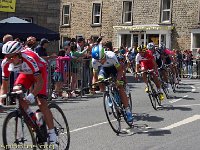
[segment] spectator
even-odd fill
[[[77,51],[80,52],[82,51],[84,47],[85,41],[83,37],[79,37],[77,40]]]
[[[77,78],[78,68],[80,64],[79,62],[81,61],[81,56],[82,58],[86,56],[86,53],[88,49],[85,49],[81,52],[80,53],[77,49],[77,46],[75,42],[70,42],[70,48],[71,52],[70,53],[72,58],[71,65],[71,87],[72,91],[70,96],[69,94],[69,97],[74,97],[76,96],[75,91],[75,89],[77,85]]]
[[[43,38],[42,40],[41,38],[40,44],[35,48],[35,52],[39,54],[38,55],[46,59],[48,58],[47,50],[48,44],[49,46],[49,41],[47,39]]]
[[[113,51],[112,41],[111,43],[111,41],[107,41],[104,46],[106,49],[106,51]]]
[[[3,44],[7,43],[9,41],[13,41],[13,36],[9,34],[6,34],[3,38],[3,43],[0,44],[0,58],[1,60],[4,59],[4,54],[2,54],[2,50]],[[10,89],[12,89],[14,82],[14,74],[15,73],[11,72],[10,77]],[[0,84],[2,84],[2,69],[0,66]]]
[[[64,50],[60,50],[58,53],[58,57],[56,59],[56,69],[53,75],[53,77],[55,84],[55,93],[54,93],[59,99],[62,98],[62,90],[64,78],[63,79],[64,68],[65,62],[63,62],[70,59],[70,57],[69,56],[65,56],[65,52]]]
[[[9,41],[13,41],[13,36],[9,34],[6,34],[3,38],[3,43],[0,44],[0,59],[4,59],[4,55],[2,54],[2,50],[3,44],[4,44]]]
[[[196,59],[197,69],[197,78],[200,79],[200,47],[197,51]]]
[[[34,51],[34,50],[36,47],[36,38],[32,36],[30,36],[29,38],[28,36],[26,43],[26,47],[27,47]]]

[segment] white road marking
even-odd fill
[[[189,104],[187,105],[176,105],[173,107],[189,107],[196,106],[200,106],[200,104]]]
[[[196,90],[197,89],[193,86],[190,87],[192,88],[191,92],[195,92]]]
[[[190,117],[176,123],[174,123],[168,126],[162,128],[158,128],[158,129],[150,127],[146,128],[144,129],[146,130],[141,131],[143,130],[138,131],[139,132],[147,133],[150,132],[154,132],[159,131],[168,130],[181,126],[195,121],[200,119],[200,115],[195,115],[191,117]],[[134,128],[133,131],[134,133]],[[131,132],[130,130],[129,132]],[[136,132],[137,134],[137,130]]]
[[[200,119],[200,115],[195,115],[191,117],[190,117],[176,123],[175,123],[163,128],[160,129],[162,130],[168,130],[178,127],[182,125],[187,124]]]
[[[103,124],[107,124],[108,122],[107,121],[105,122],[99,123],[88,126],[83,127],[75,129],[69,132],[72,132],[70,133],[74,132],[78,132],[78,131],[90,128],[102,125]],[[113,121],[115,121],[114,119]]]
[[[181,100],[184,100],[182,99],[188,97],[188,95],[187,95],[183,96],[183,97],[178,99],[174,99],[170,101],[169,102],[169,103],[173,103],[177,102]]]

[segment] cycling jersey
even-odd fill
[[[13,67],[11,71],[13,71],[19,73],[20,73],[15,82],[15,85],[19,85],[19,84],[23,85],[26,89],[28,89],[34,84],[35,80],[34,76],[35,76],[41,73],[44,83],[42,90],[38,93],[41,94],[46,95],[46,91],[47,73],[47,68],[46,70],[47,65],[46,61],[40,57],[34,52],[28,49],[26,49],[21,52],[21,54],[22,64]],[[8,80],[10,73],[9,68],[13,65],[6,59],[8,58],[4,58],[1,65],[2,69],[2,79],[7,80]]]
[[[92,66],[95,71],[97,71],[100,66],[105,67],[109,67],[113,66],[117,67],[120,66],[120,65],[116,56],[114,52],[110,51],[105,51],[105,55],[106,61],[105,60],[104,64],[102,64],[99,62],[100,61],[93,58],[92,61]]]
[[[171,60],[170,55],[172,55],[174,53],[168,49],[165,49],[163,52],[163,53],[165,57],[165,63],[167,64],[171,64]]]
[[[146,51],[144,56],[142,56],[139,52],[136,56],[136,60],[135,58],[136,64],[136,65],[140,64],[142,70],[153,69],[154,67],[153,60],[154,62],[154,56],[148,51]]]
[[[156,51],[153,53],[153,55],[157,64],[159,68],[162,66],[162,61],[160,52]]]

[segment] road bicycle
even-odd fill
[[[19,101],[22,100],[25,94],[22,90],[14,92],[10,92],[6,94],[0,96],[0,98],[5,98],[12,97],[16,102],[16,108],[15,110],[10,112],[5,118],[4,123],[3,121],[2,133],[3,145],[5,150],[18,149],[32,149],[34,150],[39,149],[43,150],[44,149],[54,149],[53,145],[50,145],[48,140],[47,127],[45,122],[43,119],[43,124],[40,126],[28,115],[24,109],[20,106]],[[51,102],[51,103],[47,104],[53,115],[53,119],[55,132],[57,136],[57,142],[59,149],[60,150],[67,150],[69,149],[70,141],[70,135],[68,123],[66,118],[61,108],[56,104]]]
[[[176,90],[175,88],[176,86],[174,80],[174,76],[169,66],[170,65],[166,65],[165,63],[164,67],[165,67],[168,74],[169,81],[173,91],[175,94]]]
[[[153,83],[152,74],[153,72],[154,74],[154,69],[149,70],[149,69],[146,71],[144,71],[137,74],[141,74],[146,73],[147,75],[147,87],[148,91],[146,91],[148,94],[148,96],[152,105],[155,110],[157,110],[158,106],[157,108],[157,105],[161,106],[161,100],[159,99],[159,95],[155,89],[155,84]]]
[[[124,132],[121,130],[122,117],[128,125],[129,127],[133,127],[133,121],[129,122],[128,121],[126,115],[126,111],[124,106],[121,100],[115,81],[112,77],[111,77],[100,81],[99,81],[91,85],[93,85],[101,83],[103,83],[106,87],[105,91],[103,95],[103,102],[104,108],[106,115],[108,121],[110,125],[113,130],[117,135]],[[129,107],[132,114],[132,103],[131,94],[127,87],[125,87],[129,85],[125,84],[124,88],[126,89],[126,93],[128,98]]]
[[[159,74],[159,79],[161,83],[161,86],[164,92],[167,99],[169,99],[170,98],[169,93],[169,91],[165,82],[164,81],[162,73],[162,71],[165,71],[163,67],[159,68],[158,69],[158,74],[159,72],[158,76]]]

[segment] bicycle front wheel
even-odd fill
[[[69,149],[70,141],[70,135],[68,123],[66,118],[62,110],[58,105],[54,103],[50,103],[48,106],[51,112],[52,112],[54,125],[55,127],[55,131],[58,137],[58,140],[59,150],[67,150]]]
[[[5,119],[3,125],[2,132],[4,149],[7,150],[15,150],[20,149],[24,150],[31,149],[36,150],[36,146],[37,148],[36,142],[32,129],[27,125],[23,119],[24,118],[19,117],[18,112],[16,111],[12,111],[14,112],[9,113]]]
[[[153,87],[152,83],[149,83],[148,88],[149,90],[148,95],[153,108],[156,110],[157,110],[157,103],[158,101],[156,92],[154,88]]]
[[[119,134],[121,130],[121,125],[120,121],[121,119],[118,109],[117,111],[117,107],[116,105],[111,99],[110,95],[106,92],[103,97],[104,108],[106,115],[108,121],[111,127],[115,133]]]

